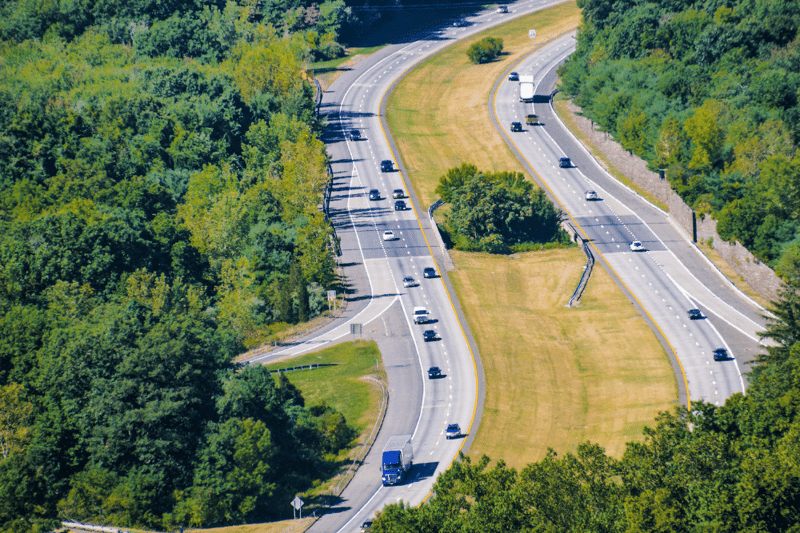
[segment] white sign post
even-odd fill
[[[327,293],[327,297],[329,305],[329,312],[331,309],[331,303],[333,306],[333,310],[335,310],[336,306],[336,291],[334,290],[328,290]]]
[[[303,500],[296,496],[290,504],[293,506],[293,515],[296,520],[297,518],[297,511],[299,511],[300,517],[298,518],[302,519],[302,509],[301,509],[304,504]]]

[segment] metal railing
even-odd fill
[[[580,299],[591,274],[595,260],[587,242],[570,224],[570,228],[572,229],[576,239],[580,241],[583,250],[587,257],[587,262],[582,276],[573,294],[568,303],[567,307],[572,307],[575,302]]]

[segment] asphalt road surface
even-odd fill
[[[562,124],[553,111],[550,102],[556,79],[556,69],[575,48],[574,36],[570,35],[557,40],[533,54],[513,68],[521,74],[532,74],[536,83],[534,103],[520,103],[517,82],[501,81],[496,90],[493,106],[498,125],[514,151],[527,164],[568,215],[573,225],[581,229],[590,242],[594,252],[640,308],[668,349],[677,359],[678,379],[691,401],[702,400],[719,405],[733,394],[745,390],[744,363],[760,351],[757,333],[763,326],[762,309],[734,288],[699,251],[665,213],[608,175]],[[511,121],[523,122],[528,113],[538,114],[540,124],[523,127],[523,132],[510,132]],[[717,348],[726,348],[731,356],[727,361],[713,361],[713,350]],[[686,311],[693,308],[702,309],[704,318],[691,321]],[[630,251],[631,241],[642,241],[643,251]],[[569,156],[572,164],[562,169],[558,160]],[[586,200],[586,191],[597,192],[597,200]]]

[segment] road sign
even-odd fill
[[[357,324],[353,323],[352,325],[351,323],[351,334],[356,335],[361,335],[362,331],[362,324]]]
[[[296,496],[290,503],[293,507],[294,509],[293,514],[295,518],[297,518],[296,511],[300,510],[300,517],[302,520],[302,509],[301,509],[304,504],[303,500],[298,497],[300,496]]]
[[[530,29],[529,32],[529,37],[530,39],[534,39],[536,36],[536,30],[534,29]]]
[[[327,297],[329,301],[335,300],[336,298],[336,291],[334,290],[328,290],[327,293]]]

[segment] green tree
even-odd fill
[[[466,53],[469,59],[475,64],[482,64],[490,62],[496,59],[503,52],[503,40],[499,38],[490,37],[486,37],[472,44],[468,49]]]

